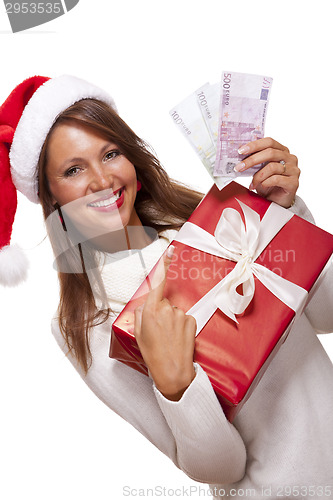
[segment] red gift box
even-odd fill
[[[235,219],[238,226],[241,218],[243,227],[238,238],[243,241],[245,227],[251,244],[256,240],[250,225],[249,217],[253,217],[253,227],[262,224],[262,232],[271,232],[270,243],[264,245],[254,262],[246,255],[246,261],[255,274],[253,281],[255,289],[252,299],[243,312],[232,319],[233,312],[229,316],[225,286],[220,300],[223,313],[216,305],[202,322],[202,329],[196,337],[194,359],[206,372],[228,419],[232,421],[259,382],[268,364],[286,338],[296,317],[303,309],[310,290],[321,276],[333,253],[333,236],[301,218],[257,195],[235,182],[231,183],[221,191],[214,185],[192,214],[185,229],[186,223],[173,243],[175,247],[173,259],[169,268],[165,288],[165,295],[171,303],[187,312],[194,306],[206,314],[205,308],[212,306],[212,300],[209,296],[206,304],[201,305],[202,298],[225,279],[224,284],[236,272],[236,262],[195,248],[184,243],[193,229],[203,228],[203,241],[210,241],[218,225],[222,214],[230,218],[232,234]],[[137,291],[113,324],[113,333],[111,337],[110,356],[147,375],[148,371],[133,334],[134,310],[145,301],[156,265],[149,276]],[[275,235],[273,228],[274,221],[284,217],[291,217]],[[239,286],[236,278],[237,300],[247,295],[246,283]],[[278,283],[270,285],[272,292],[263,283],[267,284],[266,270]],[[231,251],[238,246],[231,233]],[[221,235],[227,234],[228,227],[223,223]],[[242,268],[244,258],[237,266]],[[281,298],[277,290],[282,287]],[[295,297],[300,292],[298,303]],[[225,251],[218,242],[217,247]]]

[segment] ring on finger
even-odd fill
[[[282,175],[285,175],[286,173],[286,162],[283,160],[282,159],[279,163],[283,166],[283,170]]]

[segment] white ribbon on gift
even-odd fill
[[[195,224],[188,222],[183,225],[175,240],[195,249],[236,262],[234,269],[197,302],[187,313],[195,317],[197,324],[196,336],[200,332],[212,315],[219,309],[227,316],[237,323],[236,314],[242,314],[251,301],[255,292],[255,276],[280,300],[298,314],[303,308],[308,296],[307,290],[285,279],[266,267],[255,262],[261,253],[287,222],[295,215],[272,202],[261,220],[259,214],[237,199],[244,214],[246,225],[244,225],[240,214],[237,210],[230,208],[224,209],[215,230],[214,236]],[[243,295],[239,294],[236,290],[241,283],[243,287]]]

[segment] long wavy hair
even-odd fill
[[[136,197],[135,209],[143,226],[148,226],[159,232],[168,229],[179,229],[192,213],[202,198],[202,194],[185,186],[169,177],[148,145],[138,137],[110,106],[96,99],[82,99],[60,114],[51,128],[45,141],[39,158],[38,169],[39,196],[45,220],[58,209],[61,223],[61,232],[65,232],[66,228],[61,217],[60,207],[54,206],[46,174],[46,167],[48,159],[48,143],[54,129],[61,124],[78,123],[96,131],[112,143],[116,144],[122,154],[135,166],[137,178],[142,186]],[[58,257],[58,274],[60,285],[60,298],[58,310],[60,330],[70,351],[86,374],[89,370],[92,359],[89,344],[89,333],[91,328],[107,320],[111,311],[108,307],[101,310],[96,307],[94,295],[87,275],[86,262],[83,258],[81,245],[78,244],[74,253],[69,250],[63,252],[59,252],[59,232],[56,224],[47,224],[48,232],[53,249]],[[94,268],[94,252],[90,252],[90,267]],[[103,287],[100,279],[99,286]],[[76,262],[69,262],[72,258]],[[67,246],[73,248],[73,244]]]

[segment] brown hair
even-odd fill
[[[116,145],[124,156],[135,166],[137,177],[142,186],[135,199],[135,208],[143,226],[148,226],[160,232],[166,229],[178,229],[189,217],[202,198],[202,194],[170,179],[158,160],[144,141],[138,137],[110,106],[95,99],[82,99],[61,113],[51,128],[45,141],[39,158],[38,171],[39,196],[45,220],[57,209],[53,205],[46,175],[47,154],[48,142],[53,130],[60,124],[75,122],[91,127]],[[68,347],[86,374],[91,364],[91,354],[89,346],[89,332],[92,327],[107,320],[111,309],[98,310],[85,268],[80,243],[78,247],[79,253],[71,257],[71,252],[64,252],[59,259],[76,259],[79,254],[80,264],[74,272],[63,272],[64,263],[58,263],[58,273],[60,285],[59,326]],[[47,229],[54,250],[58,240],[51,223]],[[91,253],[91,263],[95,259]]]

